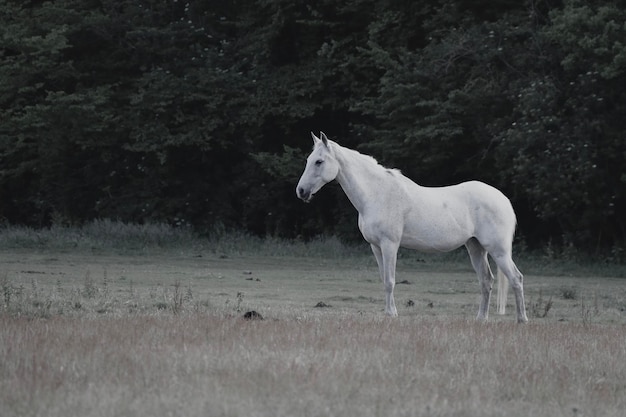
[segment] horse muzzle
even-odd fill
[[[313,196],[311,192],[306,190],[302,187],[297,187],[296,191],[297,197],[307,203],[311,200]]]

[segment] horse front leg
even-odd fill
[[[371,247],[377,262],[385,293],[386,302],[385,311],[386,314],[392,317],[396,317],[398,316],[393,293],[395,285],[395,276],[397,257],[398,245],[387,244],[379,246],[371,243]]]
[[[490,268],[487,256],[487,252],[477,239],[471,238],[465,245],[469,253],[471,262],[477,274],[481,289],[482,296],[477,317],[476,318],[477,321],[487,321],[488,317],[490,300],[494,278]]]

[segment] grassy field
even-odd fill
[[[383,316],[384,298],[374,262],[366,247],[347,248],[332,239],[308,244],[257,240],[242,235],[220,239],[202,239],[154,230],[120,240],[109,225],[101,225],[99,239],[89,232],[56,232],[55,237],[26,230],[0,234],[0,416],[146,416],[150,415],[275,416],[621,416],[626,408],[626,284],[620,267],[547,266],[543,275],[543,260],[518,262],[525,274],[529,325],[515,324],[511,294],[507,316],[492,315],[488,324],[474,323],[479,298],[477,281],[463,253],[431,258],[405,253],[399,263],[396,296],[400,317],[392,320]],[[251,310],[260,313],[264,320],[247,320],[242,317]]]

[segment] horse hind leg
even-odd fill
[[[525,305],[523,285],[523,276],[513,261],[510,253],[495,255],[492,252],[492,256],[497,264],[499,269],[505,274],[513,290],[516,299],[517,319],[518,323],[524,323],[528,322]]]
[[[472,265],[477,274],[481,288],[481,301],[479,307],[478,314],[476,318],[477,321],[486,321],[488,318],[489,307],[494,278],[488,262],[487,252],[477,239],[473,238],[466,243],[466,245],[471,261]]]

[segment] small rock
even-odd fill
[[[243,318],[247,320],[262,320],[264,319],[262,315],[254,310],[246,312],[243,316]]]
[[[321,301],[319,302],[315,305],[315,308],[328,308],[332,306]]]

